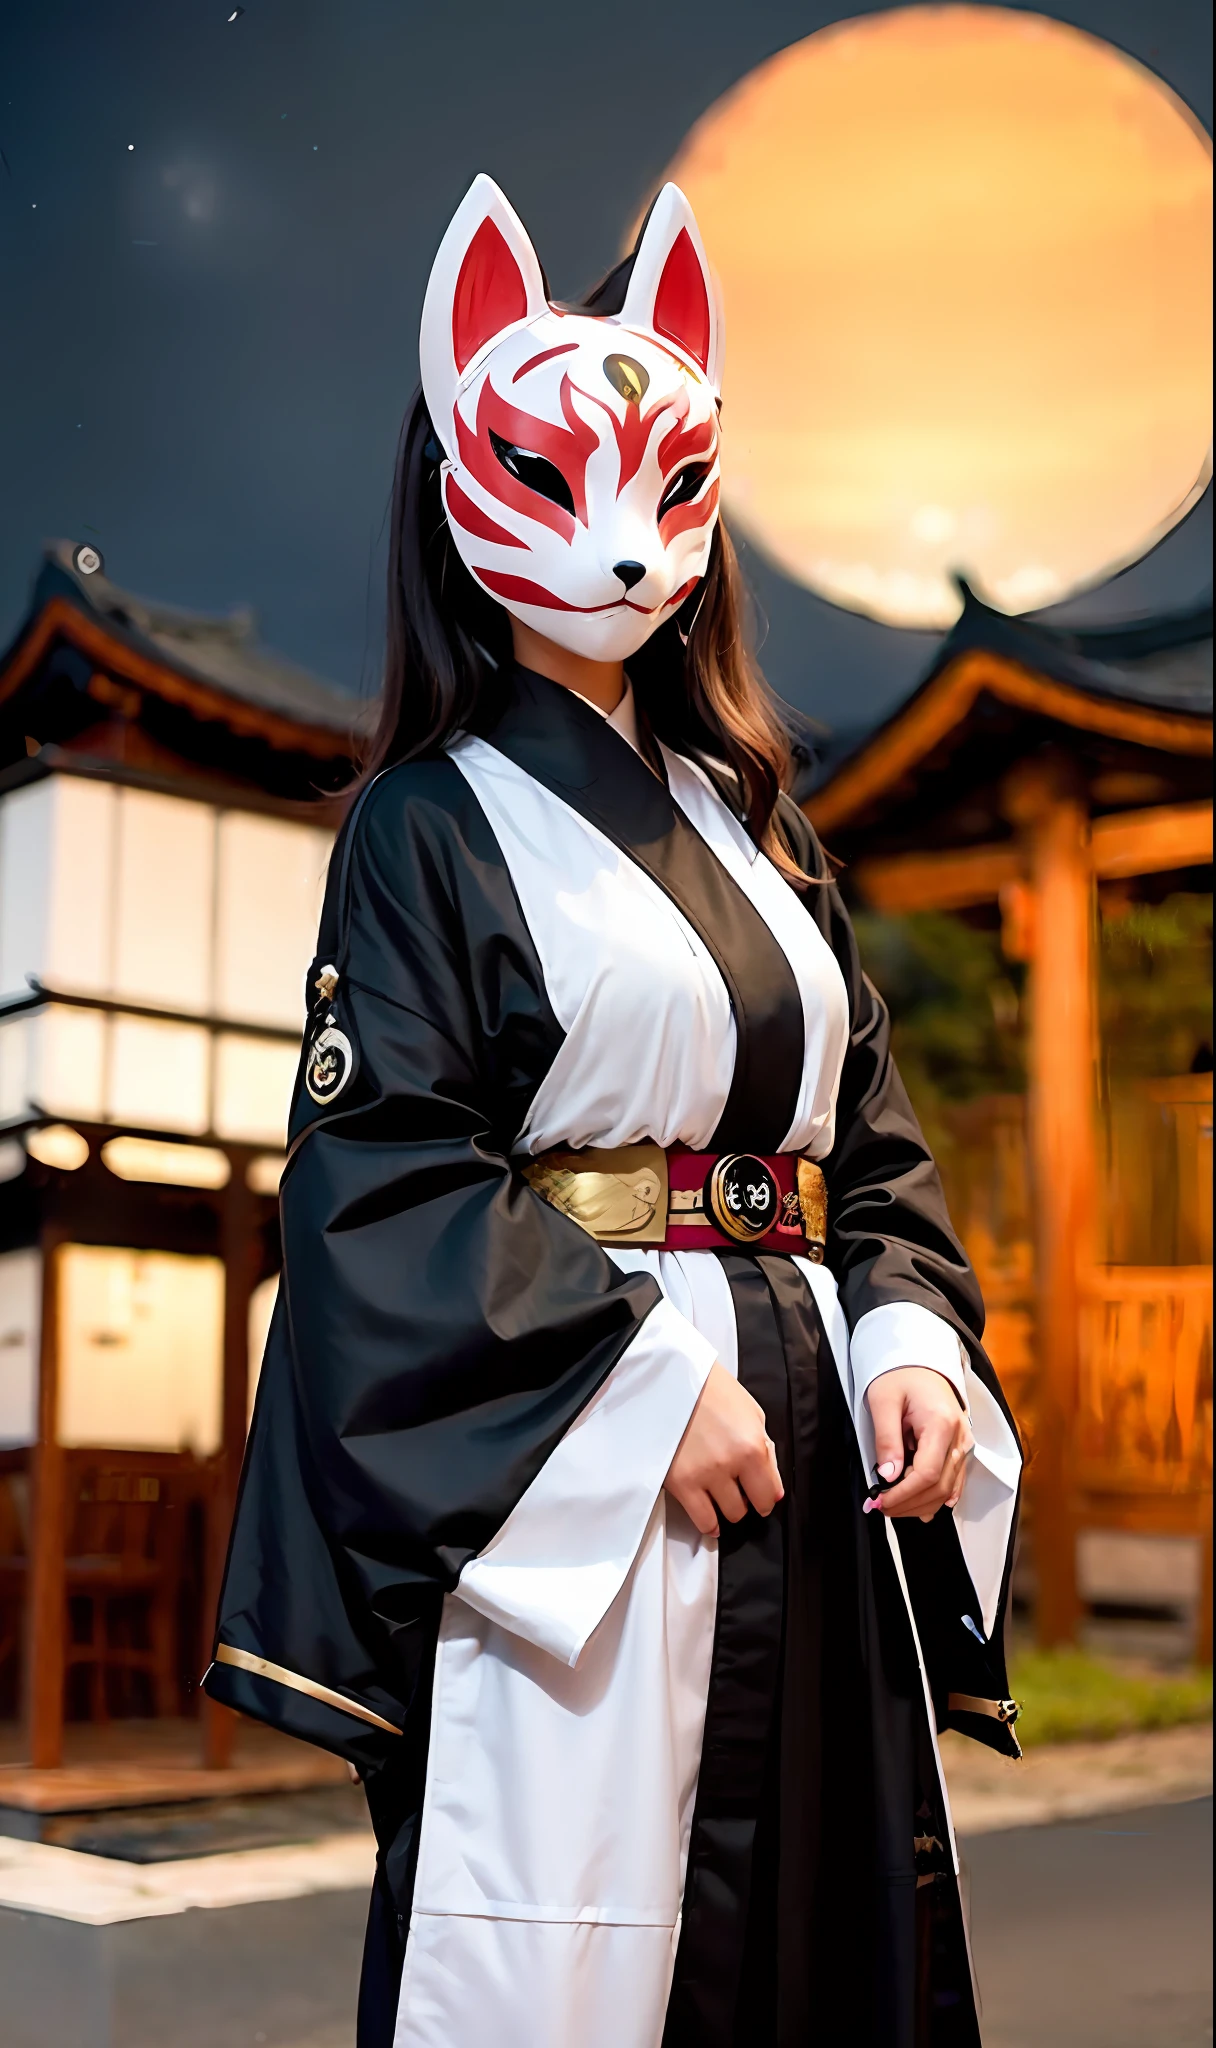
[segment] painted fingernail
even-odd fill
[[[880,1477],[886,1480],[893,1480],[899,1468],[894,1460],[878,1465],[877,1470]]]
[[[867,1499],[862,1502],[862,1510],[863,1514],[868,1515],[875,1511],[878,1504],[874,1501]]]

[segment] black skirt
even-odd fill
[[[740,1380],[763,1406],[787,1492],[772,1517],[723,1525],[714,1659],[678,1951],[663,2048],[973,2048],[979,2041],[966,1940],[915,1645],[883,1518],[861,1513],[865,1486],[853,1423],[814,1300],[799,1270],[788,1259],[723,1254],[739,1332]]]

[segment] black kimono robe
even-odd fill
[[[936,1731],[949,1724],[1013,1755],[1001,1637],[1019,1482],[1017,1439],[982,1343],[983,1304],[889,1051],[886,1011],[861,970],[848,916],[810,827],[791,804],[782,815],[812,886],[798,896],[746,838],[719,770],[664,751],[661,779],[593,707],[545,679],[516,670],[483,733],[381,776],[348,819],[331,867],[281,1203],[285,1266],[250,1435],[207,1690],[214,1697],[348,1758],[363,1774],[380,1848],[361,1998],[359,2048],[900,2048],[962,2048],[979,2037]],[[530,1153],[649,1140],[707,1150],[802,1152],[822,1162],[830,1198],[826,1265],[750,1252],[608,1252],[534,1192],[519,1170]],[[960,1507],[923,1526],[861,1514],[874,1451],[863,1394],[876,1374],[904,1363],[935,1366],[967,1402],[978,1444]],[[701,1539],[661,1485],[714,1356],[761,1401],[787,1490],[779,1509]]]

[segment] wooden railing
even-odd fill
[[[1211,1229],[1211,1075],[1129,1084],[1108,1105],[1103,1129],[1102,1230],[1110,1262],[1093,1267],[1082,1282],[1078,1364],[1065,1463],[1074,1527],[1197,1538],[1203,1549],[1205,1594],[1199,1605],[1198,1655],[1210,1655],[1210,1612],[1213,1380]],[[980,1279],[988,1309],[986,1344],[1017,1418],[1029,1460],[1027,1513],[1035,1520],[1035,1479],[1039,1452],[1040,1360],[1024,1103],[1016,1097],[988,1097],[951,1111],[942,1156],[951,1206]]]
[[[1083,1492],[1177,1495],[1209,1492],[1212,1478],[1212,1270],[1210,1266],[1121,1267],[1101,1267],[1090,1276],[1083,1297],[1081,1363],[1075,1450],[1076,1481]]]
[[[1078,1397],[1072,1480],[1074,1526],[1198,1539],[1202,1559],[1194,1647],[1199,1663],[1212,1659],[1212,1267],[1103,1267],[1090,1275],[1083,1297]]]

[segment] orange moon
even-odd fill
[[[1053,602],[1137,559],[1191,507],[1211,473],[1211,139],[1168,87],[1106,43],[1043,17],[991,7],[911,7],[843,23],[791,46],[755,70],[698,121],[667,173],[688,193],[724,291],[727,329],[724,447],[727,504],[735,521],[781,570],[839,604],[903,626],[943,627],[958,613],[951,572],[960,569],[994,605],[1014,613]]]

